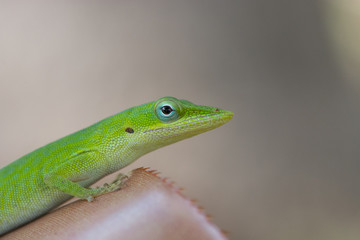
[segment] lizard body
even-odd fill
[[[18,159],[0,170],[0,235],[5,233],[34,219],[57,207],[72,197],[76,197],[92,201],[96,196],[119,189],[121,185],[121,178],[108,185],[98,188],[89,188],[89,186],[105,176],[114,172],[128,165],[143,155],[156,149],[218,127],[224,124],[232,118],[234,113],[216,108],[197,105],[185,100],[181,100],[171,97],[165,97],[158,100],[134,107],[107,118],[91,126],[48,144]]]

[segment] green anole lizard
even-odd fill
[[[228,122],[233,116],[232,112],[211,107],[197,105],[185,100],[181,100],[171,97],[165,97],[158,100],[134,107],[107,118],[91,126],[62,138],[38,149],[18,159],[0,170],[0,235],[26,223],[42,215],[73,197],[93,201],[96,196],[117,190],[122,186],[122,174],[113,183],[97,188],[89,188],[89,186],[105,176],[114,172],[128,165],[143,155],[159,148],[216,128]]]

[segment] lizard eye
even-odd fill
[[[162,101],[158,103],[155,107],[155,112],[157,117],[163,122],[167,122],[167,123],[175,121],[180,118],[180,106],[176,103],[172,101],[166,100],[168,101]]]
[[[164,115],[168,115],[172,113],[174,111],[171,106],[167,105],[165,105],[161,107],[161,110]]]

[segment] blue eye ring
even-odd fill
[[[156,116],[163,122],[169,123],[177,120],[180,118],[180,114],[181,108],[177,103],[173,101],[165,100],[166,101],[162,101],[157,104],[156,103],[155,110]]]

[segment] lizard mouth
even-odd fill
[[[222,110],[217,109],[215,113],[206,114],[186,119],[175,124],[172,124],[168,127],[157,128],[144,131],[144,133],[155,132],[169,131],[173,131],[177,135],[187,132],[191,132],[198,133],[206,131],[212,129],[216,128],[230,121],[233,116],[233,112]]]

